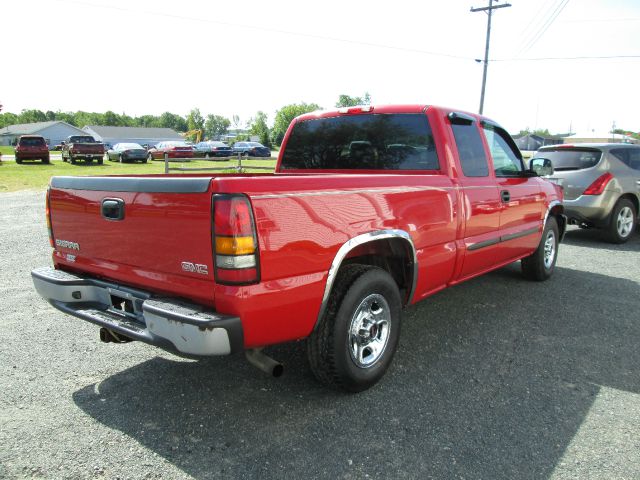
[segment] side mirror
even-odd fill
[[[534,172],[539,176],[549,176],[553,175],[554,171],[553,165],[550,159],[544,158],[535,158],[530,161],[530,169]]]

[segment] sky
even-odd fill
[[[239,115],[243,122],[263,110],[272,122],[275,112],[286,104],[305,102],[332,109],[341,93],[357,97],[369,93],[373,104],[431,104],[478,112],[482,72],[486,36],[487,14],[469,10],[488,5],[489,0],[325,0],[318,2],[283,0],[204,1],[190,0],[2,0],[0,34],[5,61],[0,79],[0,100],[5,112],[19,113],[23,109],[102,112],[109,110],[134,116],[168,111],[184,115],[197,106],[203,114]],[[549,129],[551,133],[609,131],[613,127],[640,132],[640,0],[510,0],[511,7],[496,9],[493,15],[484,113],[515,134],[521,129]]]

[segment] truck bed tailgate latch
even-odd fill
[[[108,220],[115,221],[123,220],[125,215],[125,204],[122,199],[112,198],[105,198],[102,202],[101,209],[101,213],[104,218]]]

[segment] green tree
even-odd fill
[[[283,139],[289,125],[294,118],[300,115],[321,109],[317,104],[313,103],[309,104],[305,103],[299,104],[291,104],[283,107],[277,111],[274,120],[274,125],[272,129],[272,135],[271,137],[276,144],[280,145]]]
[[[158,117],[151,115],[141,115],[143,116],[137,117],[133,120],[134,126],[143,127],[160,127],[160,121]]]
[[[104,125],[109,126],[121,126],[122,124],[121,120],[117,114],[116,114],[112,111],[106,111],[102,116],[102,121]]]
[[[344,107],[348,107],[360,105],[370,105],[371,101],[370,94],[366,91],[363,97],[353,97],[344,94],[340,95],[338,101],[335,106],[339,108]]]
[[[553,136],[549,131],[548,129],[537,129],[533,131],[533,134],[544,137],[549,137]]]
[[[164,128],[170,128],[175,130],[184,132],[188,130],[187,122],[184,118],[178,115],[174,114],[170,112],[164,112],[159,119],[159,127]]]
[[[0,114],[0,128],[1,128],[19,123],[18,122],[18,115],[9,112],[2,114]]]
[[[271,148],[270,132],[267,123],[267,114],[261,111],[258,111],[255,117],[250,120],[249,125],[249,130],[251,135],[255,135],[259,137],[260,141],[265,147]]]
[[[22,124],[25,123],[43,122],[47,120],[45,113],[40,110],[30,109],[32,110],[22,110],[18,117],[18,123]]]
[[[187,126],[188,130],[203,130],[204,128],[205,121],[198,108],[193,108],[189,113],[186,118],[187,122]]]
[[[208,138],[215,138],[224,135],[228,132],[229,127],[231,123],[230,120],[225,117],[218,115],[208,114],[205,123],[205,133]]]

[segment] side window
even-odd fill
[[[483,144],[475,122],[471,123],[452,123],[451,125],[455,139],[463,172],[466,177],[485,177],[489,176],[487,160]]]
[[[489,125],[483,125],[483,131],[493,159],[494,171],[496,176],[511,176],[519,174],[523,169],[523,165],[519,155],[514,150],[505,137],[506,133]]]
[[[624,163],[629,167],[635,170],[640,170],[640,148],[628,148],[623,149],[613,149],[610,153]]]

